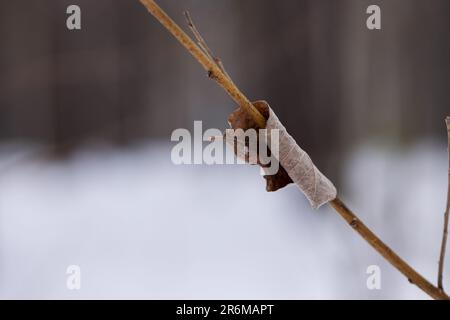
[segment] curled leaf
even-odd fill
[[[228,121],[231,128],[235,130],[240,129],[244,130],[253,129],[257,130],[260,129],[264,129],[259,126],[247,112],[243,107],[239,107],[229,116]],[[289,176],[286,170],[280,165],[278,172],[274,175],[264,175],[266,182],[266,190],[269,192],[273,192],[283,188],[293,182]],[[268,120],[270,112],[269,104],[265,101],[257,101],[252,103],[264,117]],[[243,156],[238,154],[237,153],[236,144],[234,144],[234,149],[237,156]],[[264,166],[258,162],[258,163],[264,170]]]

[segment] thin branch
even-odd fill
[[[434,299],[445,300],[450,300],[449,296],[444,292],[436,287],[421,275],[401,258],[390,248],[375,234],[349,209],[346,206],[340,199],[337,198],[329,203],[351,227],[378,252],[393,266],[403,274],[409,281],[409,282],[418,286],[422,290]]]
[[[223,73],[231,80],[231,78],[226,71],[222,62],[221,59],[215,56],[212,51],[209,47],[204,39],[201,34],[196,27],[190,15],[189,11],[185,11],[184,14],[188,25],[195,37],[197,41],[197,43],[200,47],[211,60],[215,62]]]
[[[206,70],[213,73],[216,81],[220,84],[239,105],[247,109],[249,113],[259,125],[263,128],[265,127],[265,119],[229,78],[224,74],[214,61],[210,59],[206,53],[196,45],[166,13],[152,0],[140,0],[143,5],[152,13],[155,18],[159,20],[198,61]],[[341,216],[357,232],[376,250],[392,265],[400,271],[411,283],[415,284],[426,293],[434,299],[443,299],[448,300],[450,297],[446,295],[444,291],[437,288],[416,271],[403,260],[391,249],[385,244],[349,209],[345,205],[342,201],[337,198],[329,203]]]
[[[225,75],[214,61],[209,58],[202,50],[153,0],[139,0],[157,20],[179,41],[216,81],[233,99],[237,104],[245,109],[254,119],[261,128],[264,128],[266,124],[266,120],[258,111],[248,99],[237,87],[230,78]]]
[[[448,157],[449,161],[448,176],[448,186],[447,203],[446,210],[444,216],[444,224],[442,241],[441,248],[439,263],[438,280],[438,288],[442,291],[444,291],[443,280],[444,269],[446,249],[448,234],[448,230],[450,210],[450,117],[446,117],[446,122],[448,138]]]

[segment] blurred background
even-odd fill
[[[233,102],[137,0],[78,0],[0,1],[0,299],[27,298],[274,299],[418,299],[427,298],[382,259],[354,233],[327,206],[314,213],[301,193],[293,186],[269,195],[257,168],[242,166],[174,166],[170,159],[170,134],[177,128],[193,129],[193,120],[203,120],[203,127],[225,129],[227,116],[235,107]],[[397,252],[430,280],[435,282],[446,196],[447,163],[445,117],[450,111],[447,95],[450,76],[450,2],[445,0],[398,0],[394,1],[334,0],[159,0],[159,4],[181,25],[185,26],[182,10],[189,10],[200,31],[242,91],[252,100],[266,99],[295,138],[336,185],[343,200]],[[71,31],[66,28],[66,9],[71,3],[81,6],[83,30]],[[82,290],[71,291],[66,288],[66,267],[79,264],[82,271]],[[369,265],[379,265],[382,272],[382,290],[367,290],[365,273]],[[374,4],[381,6],[382,30],[371,31],[366,28],[367,6]]]

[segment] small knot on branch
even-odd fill
[[[353,228],[357,228],[359,224],[358,220],[359,219],[355,218],[351,221],[350,226]]]
[[[208,70],[208,76],[210,79],[217,80],[217,78],[212,70]]]

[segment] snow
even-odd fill
[[[426,295],[412,285],[361,239],[327,206],[317,211],[312,210],[303,195],[293,186],[273,194],[266,193],[258,168],[246,166],[174,166],[170,160],[170,145],[159,141],[122,150],[95,147],[85,148],[64,161],[51,160],[33,156],[41,147],[17,144],[0,146],[0,298],[7,299],[94,299],[122,298],[127,299],[366,299],[427,299]],[[357,149],[348,157],[344,170],[344,180],[338,188],[343,199],[380,237],[431,281],[435,283],[447,184],[447,157],[445,147],[425,141],[413,147],[399,150],[372,144]],[[366,269],[370,264],[381,267],[382,290],[368,290]],[[68,290],[66,268],[78,264],[81,268],[81,290]]]

